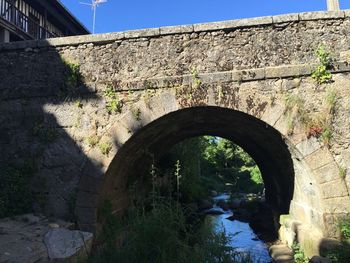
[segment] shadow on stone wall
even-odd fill
[[[101,174],[100,168],[89,160],[84,153],[84,140],[89,134],[96,123],[90,123],[88,116],[84,111],[84,107],[87,102],[91,103],[100,99],[92,86],[86,86],[87,79],[83,79],[79,71],[79,61],[74,58],[67,60],[62,59],[58,49],[46,45],[40,48],[35,47],[22,50],[10,50],[2,51],[0,58],[0,104],[0,146],[1,150],[0,161],[0,217],[29,212],[42,213],[57,218],[76,220],[74,212],[77,194],[77,187],[83,174],[82,167],[87,165],[90,174],[97,175]],[[34,44],[45,44],[45,40],[40,42],[28,42],[27,46]]]

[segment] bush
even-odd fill
[[[188,220],[191,216],[191,210],[184,208],[178,203],[167,201],[158,203],[154,209],[148,213],[140,211],[130,215],[123,229],[129,229],[120,248],[114,248],[110,247],[97,256],[89,260],[90,263],[97,263],[101,262],[106,263],[112,262],[131,263],[161,263],[213,262],[251,262],[237,252],[229,246],[230,237],[227,236],[225,232],[217,233],[213,233],[213,227],[207,224],[201,225],[199,219],[189,224]]]

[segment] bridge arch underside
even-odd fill
[[[292,158],[287,146],[279,132],[264,122],[250,115],[234,110],[217,107],[195,107],[180,110],[168,114],[150,123],[135,133],[122,147],[116,155],[107,171],[102,190],[101,200],[107,198],[115,202],[115,209],[121,211],[123,206],[127,203],[124,198],[128,185],[136,179],[149,174],[149,169],[152,162],[162,157],[173,146],[183,140],[192,137],[206,135],[219,136],[230,140],[243,148],[256,162],[262,174],[266,190],[266,200],[277,214],[285,214],[289,212],[290,203],[293,197],[294,185],[294,171]],[[123,200],[123,205],[117,200]]]

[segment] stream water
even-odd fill
[[[257,237],[251,228],[248,223],[242,222],[235,220],[232,221],[227,218],[233,215],[234,211],[231,210],[227,211],[223,211],[220,207],[214,206],[213,210],[214,209],[220,210],[224,212],[224,214],[214,215],[210,214],[206,216],[206,220],[210,220],[213,225],[215,230],[219,232],[225,231],[227,235],[233,237],[230,241],[230,246],[236,249],[237,252],[241,252],[245,254],[249,254],[253,262],[266,263],[273,262],[269,254],[267,245],[261,240]],[[221,200],[228,200],[230,196],[227,194],[221,194],[213,198],[215,203]]]

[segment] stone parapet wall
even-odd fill
[[[49,39],[44,41],[24,41],[8,44],[4,43],[0,44],[0,50],[9,50],[29,48],[37,48],[51,46],[68,46],[92,43],[100,44],[113,42],[118,40],[122,40],[147,37],[156,37],[177,34],[199,33],[203,32],[220,31],[231,31],[235,29],[249,28],[267,25],[273,25],[277,27],[285,27],[285,23],[290,23],[294,22],[320,20],[341,19],[346,19],[350,17],[350,10],[342,10],[344,11],[322,12],[311,12],[290,14],[252,18],[217,22],[187,25],[161,27],[159,28],[153,28],[112,33],[108,33],[96,35],[86,35],[70,37],[65,37]]]

